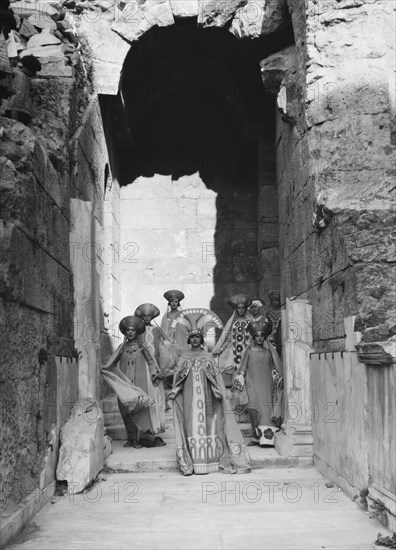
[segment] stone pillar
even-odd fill
[[[271,290],[280,288],[279,264],[279,235],[278,202],[276,175],[276,160],[274,143],[275,137],[275,116],[273,122],[274,126],[266,129],[266,132],[261,134],[259,140],[258,177],[258,259],[259,274],[258,283],[259,296],[264,297]]]
[[[93,218],[91,201],[83,201],[79,199],[71,199],[70,209],[71,213],[70,251],[74,288],[74,334],[75,348],[79,355],[79,367],[78,394],[80,399],[87,398],[97,400],[99,393],[99,361],[100,301],[99,278],[96,265],[99,244],[95,238],[95,224]]]
[[[282,322],[284,343],[283,352],[283,358],[285,385],[284,393],[285,403],[285,420],[281,431],[276,435],[275,448],[281,456],[295,456],[308,457],[313,455],[313,445],[311,416],[312,412],[311,405],[310,374],[310,355],[313,351],[312,344],[312,307],[307,300],[286,298],[286,307],[282,312]]]

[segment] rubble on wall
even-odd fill
[[[7,42],[7,52],[12,65],[16,66],[18,60],[26,56],[32,55],[38,58],[42,66],[39,76],[73,76],[73,68],[77,63],[77,54],[79,47],[73,17],[65,10],[60,2],[47,3],[38,1],[33,3],[18,1],[11,3],[10,8],[13,13],[16,24],[16,30],[11,30]]]

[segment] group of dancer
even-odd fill
[[[126,338],[102,369],[105,380],[109,381],[109,370],[117,369],[124,382],[138,392],[138,400],[128,399],[114,386],[127,435],[126,446],[137,448],[162,446],[166,444],[160,435],[166,430],[165,413],[172,407],[175,428],[176,454],[180,471],[185,475],[202,474],[219,471],[227,473],[242,473],[250,471],[250,459],[247,446],[258,444],[258,439],[265,433],[266,442],[273,443],[274,431],[282,421],[282,402],[283,386],[282,365],[276,346],[276,339],[280,326],[280,296],[276,291],[270,294],[273,310],[265,312],[262,300],[252,300],[244,294],[233,295],[228,301],[235,311],[224,327],[215,313],[205,308],[180,309],[184,294],[178,290],[171,290],[163,294],[169,305],[160,326],[154,321],[161,313],[154,304],[142,304],[135,310],[134,315],[123,318],[120,323],[120,331]],[[257,437],[246,446],[235,416],[247,412]]]

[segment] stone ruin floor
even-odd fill
[[[15,550],[114,549],[198,549],[202,548],[227,549],[342,549],[379,549],[374,543],[379,532],[386,536],[392,534],[335,486],[331,484],[306,460],[286,459],[279,456],[274,449],[249,448],[254,468],[250,474],[238,475],[215,474],[184,477],[177,471],[172,421],[168,416],[169,429],[164,437],[167,446],[151,449],[137,449],[123,448],[123,441],[113,441],[113,452],[98,479],[84,494],[56,496],[36,517],[32,523],[9,549]]]

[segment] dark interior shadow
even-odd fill
[[[155,174],[169,174],[176,180],[182,176],[198,172],[207,187],[217,193],[217,217],[214,243],[203,243],[203,254],[215,255],[214,283],[215,293],[210,306],[224,321],[232,311],[225,303],[225,298],[235,292],[257,293],[257,201],[259,138],[265,134],[275,147],[274,127],[275,107],[273,98],[266,95],[262,85],[259,62],[272,53],[294,42],[291,25],[272,35],[252,40],[238,40],[226,28],[198,29],[195,19],[181,20],[171,27],[153,28],[132,45],[124,63],[118,97],[101,97],[101,106],[113,173],[124,186],[141,176],[151,177]]]

